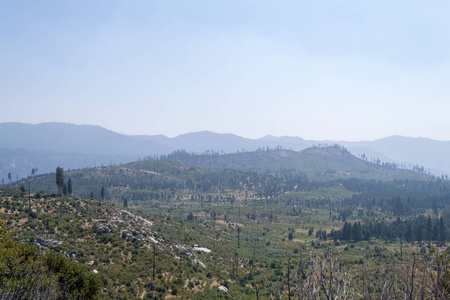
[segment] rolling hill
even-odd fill
[[[250,139],[231,134],[222,134],[205,131],[185,134],[172,138],[161,135],[132,136],[116,133],[98,126],[79,125],[60,123],[25,124],[21,123],[0,123],[0,176],[6,183],[10,172],[13,179],[27,177],[33,168],[37,167],[40,173],[52,172],[59,164],[71,169],[126,163],[147,157],[166,155],[174,151],[181,150],[197,153],[218,153],[222,154],[252,151],[266,149],[286,149],[298,151],[320,144],[332,144],[336,142],[325,142],[306,140],[299,137],[281,137],[267,136],[257,139]],[[443,142],[426,139],[400,137],[396,136],[374,141],[360,142],[338,142],[356,156],[364,155],[369,161],[380,160],[384,162],[400,164],[407,168],[411,168],[415,166],[422,167],[436,175],[450,174],[450,142]]]
[[[186,152],[180,151],[168,156],[163,157],[164,159],[173,160],[205,168],[228,169],[236,169],[274,173],[281,170],[294,170],[302,172],[311,180],[330,180],[340,178],[353,178],[383,180],[406,179],[429,179],[428,175],[410,171],[398,169],[393,165],[389,164],[379,165],[357,158],[344,148],[336,145],[325,147],[313,147],[300,151],[295,151],[282,149],[272,150],[265,150],[219,155],[192,155]]]
[[[413,171],[397,169],[391,165],[377,165],[355,157],[342,147],[312,147],[299,152],[280,149],[218,155],[220,154],[196,155],[181,151],[163,157],[159,160],[142,160],[126,164],[65,171],[66,180],[70,177],[75,187],[74,194],[79,196],[101,198],[100,193],[102,186],[106,189],[105,198],[120,203],[125,197],[136,200],[157,199],[172,199],[186,194],[186,190],[202,193],[215,193],[219,191],[233,191],[237,190],[261,197],[271,197],[299,189],[308,189],[317,182],[321,182],[352,178],[370,180],[430,180],[431,176]],[[42,190],[47,193],[57,193],[54,172],[15,182],[11,186],[18,188],[29,183],[34,191]]]

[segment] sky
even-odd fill
[[[60,122],[97,125],[125,134],[163,134],[171,137],[190,132],[207,130],[222,133],[232,133],[249,138],[258,138],[269,134],[276,136],[299,136],[307,139],[345,141],[373,140],[393,135],[450,140],[450,25],[448,1],[233,1],[112,1],[44,1],[0,1],[0,122],[22,122],[27,123]]]

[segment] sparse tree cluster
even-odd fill
[[[64,195],[64,196],[68,195],[72,195],[73,191],[73,185],[72,180],[69,176],[67,183],[65,181],[63,168],[59,167],[57,167],[56,172],[56,183],[58,190],[58,195],[60,196]]]

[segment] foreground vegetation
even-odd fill
[[[35,193],[29,193],[26,182],[17,182],[18,189],[0,189],[0,217],[15,233],[11,238],[18,244],[60,254],[76,265],[80,265],[101,282],[98,297],[108,299],[160,299],[167,298],[194,299],[322,299],[448,299],[450,290],[448,244],[450,185],[447,181],[429,177],[424,181],[410,178],[380,181],[352,178],[336,178],[325,181],[310,180],[307,174],[298,169],[260,170],[217,168],[206,169],[168,160],[148,160],[125,165],[73,171],[59,172],[56,187],[54,174],[31,178],[29,182]],[[69,176],[74,186],[64,192],[64,184]]]
[[[78,263],[52,251],[51,250],[42,255],[36,247],[18,241],[8,232],[4,222],[0,222],[0,299],[97,299],[100,295],[100,283],[94,274],[89,272],[86,267]]]

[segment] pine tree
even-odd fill
[[[71,178],[69,177],[67,185],[67,191],[69,196],[72,195],[73,191],[72,182]]]
[[[407,227],[407,231],[405,237],[406,241],[410,243],[413,241],[413,234],[411,224],[409,223]]]
[[[423,225],[419,225],[418,227],[417,225],[416,232],[416,239],[419,243],[422,242],[423,238],[423,231],[424,227]]]
[[[63,169],[58,166],[56,169],[56,184],[58,188],[58,194],[60,197],[63,189],[64,183],[64,178]]]
[[[352,225],[350,223],[346,222],[345,222],[343,227],[342,234],[342,239],[346,241],[351,241],[352,237]]]
[[[352,237],[354,242],[357,242],[361,241],[361,226],[359,222],[356,222],[353,224],[352,233]],[[358,224],[359,223],[359,226]]]
[[[64,182],[62,192],[64,196],[66,196],[68,192],[67,188],[67,184],[65,183]]]
[[[103,201],[105,197],[105,189],[102,185],[101,191],[101,195]]]
[[[438,211],[437,207],[436,200],[434,200],[432,206],[433,214],[435,219],[437,216]]]

